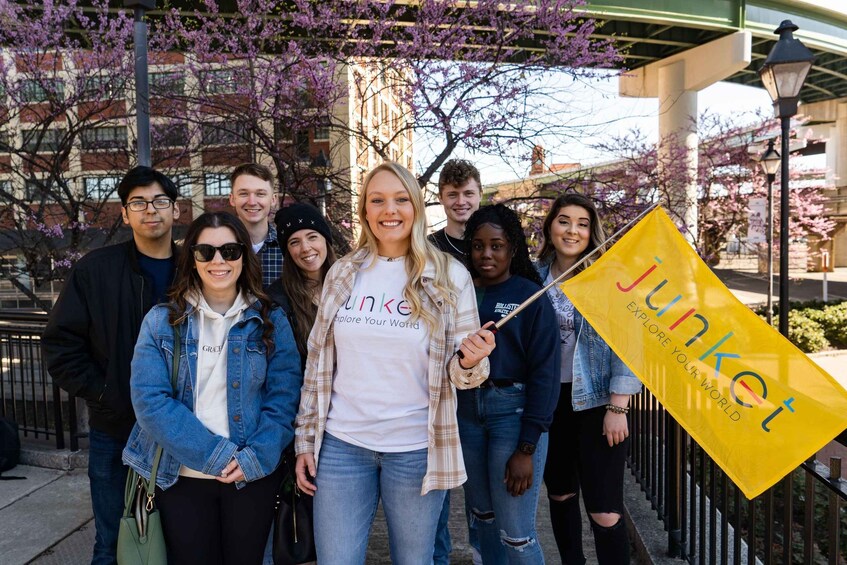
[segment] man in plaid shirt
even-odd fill
[[[229,202],[250,234],[253,250],[258,256],[261,262],[263,277],[263,286],[267,287],[282,275],[283,252],[277,241],[276,227],[269,220],[278,204],[278,196],[273,187],[273,175],[267,167],[253,163],[245,163],[236,167],[230,175],[231,191]]]

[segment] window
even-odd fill
[[[84,178],[84,187],[86,199],[93,200],[104,200],[110,198],[117,198],[117,188],[120,181],[120,177],[110,176],[103,176],[101,177],[88,177]]]
[[[23,130],[23,150],[27,152],[53,152],[58,151],[61,145],[64,140],[65,130],[61,128],[53,128],[55,129],[37,130]]]
[[[46,102],[52,100],[64,100],[64,85],[61,79],[54,78],[52,79],[43,79],[39,80],[31,79],[21,81],[20,98],[25,103],[35,103]]]
[[[242,144],[248,141],[247,129],[243,123],[235,122],[207,122],[202,125],[202,143],[205,145],[227,145]]]
[[[220,69],[200,72],[200,81],[201,87],[206,94],[228,94],[236,92],[235,74],[232,69]]]
[[[184,147],[188,145],[189,141],[188,127],[187,124],[173,123],[161,123],[150,126],[152,130],[151,135],[154,147]]]
[[[327,123],[326,125],[321,125],[315,128],[314,129],[314,141],[329,141],[330,137],[330,127]]]
[[[125,148],[127,145],[127,131],[125,127],[100,127],[82,131],[81,139],[83,148],[88,150]]]
[[[171,178],[178,189],[180,196],[187,199],[191,199],[193,194],[193,184],[191,175],[188,173],[177,173],[179,174],[172,175]]]
[[[7,131],[0,131],[0,153],[7,153],[11,151],[12,137],[11,133]]]
[[[122,80],[107,76],[93,76],[85,78],[81,86],[82,90],[79,94],[79,100],[111,100],[123,98],[125,85],[123,84]]]
[[[299,159],[309,159],[309,131],[306,129],[300,129],[295,136],[295,156]]]
[[[157,73],[150,73],[149,77],[150,97],[159,97],[180,96],[184,94],[185,82],[184,76],[180,73],[176,72],[161,72]]]
[[[231,190],[231,186],[229,176],[225,174],[213,173],[205,173],[204,178],[205,192],[206,196],[226,196],[230,194]]]
[[[24,184],[24,199],[31,202],[36,202],[44,200],[51,200],[52,183],[50,179],[27,179]]]
[[[287,144],[290,143],[292,136],[292,132],[290,126],[286,123],[279,120],[274,121],[274,141],[278,144],[283,143]]]

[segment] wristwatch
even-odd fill
[[[529,442],[524,441],[519,443],[517,450],[521,453],[528,455],[534,454],[536,450],[536,445]]]

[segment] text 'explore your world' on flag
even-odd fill
[[[565,293],[593,327],[684,428],[706,450],[749,499],[757,496],[803,462],[847,427],[847,391],[779,333],[737,300],[695,253],[663,210],[657,209],[642,220],[589,268],[561,286]]]

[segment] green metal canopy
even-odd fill
[[[847,2],[799,0],[617,0],[606,2],[590,2],[586,7],[587,13],[603,22],[597,36],[615,38],[625,55],[624,67],[637,68],[743,29],[749,30],[753,36],[751,65],[727,79],[731,82],[760,87],[759,68],[778,37],[772,33],[784,19],[790,19],[801,28],[794,35],[815,53],[816,60],[801,93],[801,98],[805,103],[847,96]],[[830,7],[840,3],[842,8]]]

